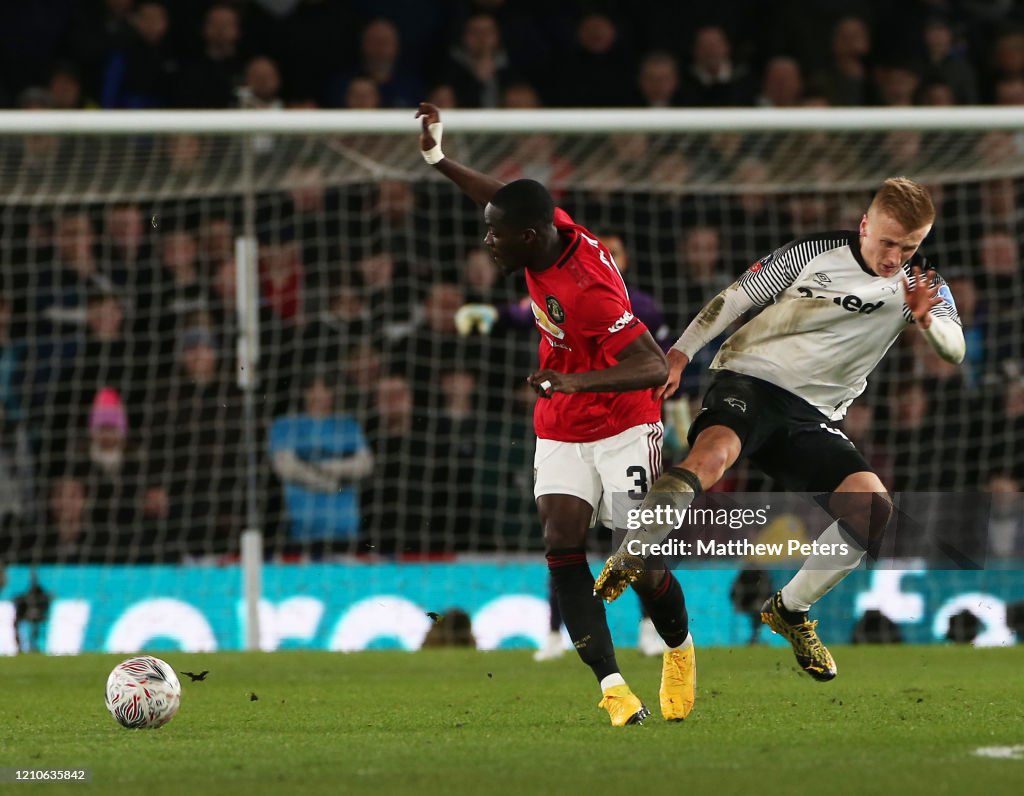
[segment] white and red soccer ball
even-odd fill
[[[173,718],[180,706],[181,686],[175,672],[165,661],[149,656],[142,656],[128,659],[118,664],[111,672],[106,683],[105,700],[107,709],[123,727],[138,729],[154,729],[162,726]]]

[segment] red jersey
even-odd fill
[[[541,333],[540,368],[566,373],[576,373],[609,368],[617,363],[616,355],[645,332],[647,327],[634,315],[624,282],[607,249],[586,229],[574,223],[565,210],[555,209],[554,224],[567,246],[555,264],[541,272],[524,269],[536,323]],[[550,399],[537,399],[535,410],[535,430],[538,437],[567,442],[588,442],[610,437],[636,425],[659,422],[661,418],[660,401],[655,399],[653,388],[635,391],[614,393],[554,393]]]

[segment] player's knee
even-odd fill
[[[876,548],[881,543],[882,537],[891,517],[893,509],[890,499],[879,479],[872,473],[859,473],[847,478],[836,492],[832,493],[830,500],[830,508],[832,515],[841,520],[845,528],[855,536],[857,542],[869,550]]]
[[[585,544],[586,530],[551,521],[544,523],[543,536],[546,551],[580,547]]]

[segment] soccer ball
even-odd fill
[[[129,658],[115,666],[107,680],[105,694],[106,707],[117,721],[126,728],[150,729],[161,727],[173,718],[180,705],[181,687],[175,672],[165,661],[149,656]]]

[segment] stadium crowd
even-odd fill
[[[622,4],[503,2],[159,2],[120,0],[83,4],[51,0],[8,10],[0,43],[5,101],[23,108],[150,107],[411,107],[422,94],[447,107],[948,104],[1024,102],[1024,33],[1014,27],[1015,3],[773,3],[725,2],[698,14],[684,4],[631,4],[627,23]],[[261,343],[255,461],[260,513],[272,553],[399,552],[539,547],[530,490],[532,391],[522,382],[535,360],[535,335],[521,328],[523,285],[503,280],[484,250],[478,210],[435,183],[398,179],[332,183],[299,158],[287,190],[267,190],[257,198]],[[6,207],[0,230],[0,557],[39,561],[148,561],[233,553],[247,518],[243,398],[236,381],[235,240],[243,214],[238,196],[179,193],[155,202],[123,199],[51,207],[29,202]],[[844,427],[888,485],[902,490],[979,489],[1016,494],[1024,477],[1024,282],[1019,249],[1024,223],[1021,179],[1001,178],[932,186],[940,212],[936,232],[923,248],[950,282],[968,338],[968,359],[959,367],[944,362],[908,335],[850,412]],[[701,307],[750,262],[803,231],[856,227],[864,192],[782,194],[744,190],[686,196],[683,177],[691,167],[676,151],[637,158],[649,139],[633,135],[583,159],[540,136],[486,165],[502,179],[515,179],[539,156],[562,205],[601,236],[620,235],[631,264],[625,280],[657,302],[669,344]],[[74,159],[48,139],[5,141],[0,179],[38,181],[66,174]],[[688,152],[693,162],[715,162],[732,182],[757,183],[783,152]],[[160,173],[185,185],[214,155],[195,136],[171,138]],[[490,335],[461,336],[454,315],[467,302],[494,305],[498,319]],[[668,190],[623,191],[629,163],[649,162]],[[588,187],[573,178],[619,156],[618,181]],[[879,170],[906,164],[907,139],[879,145]],[[684,401],[697,397],[710,349],[688,370]],[[1024,529],[1001,525],[1002,552],[1024,554]],[[742,467],[724,481],[726,490],[771,486]],[[983,162],[997,162],[1006,140],[983,136],[974,143]]]
[[[725,106],[1021,104],[1024,100],[1024,10],[1011,0],[913,0],[896,4],[875,0],[824,0],[763,3],[755,0],[725,0],[711,4],[662,3],[655,0],[275,0],[38,0],[8,5],[0,17],[0,104],[16,107],[90,108],[235,107],[242,88],[249,102],[261,107],[409,108],[426,95],[440,107],[619,106]]]

